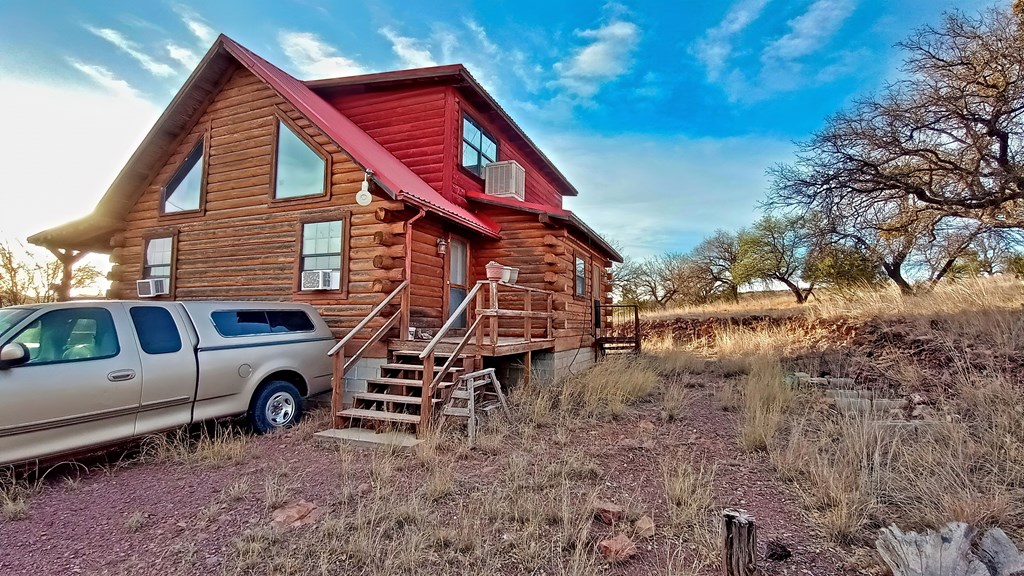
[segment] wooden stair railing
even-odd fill
[[[332,419],[337,427],[339,417],[338,412],[344,407],[344,378],[346,373],[362,358],[369,348],[378,342],[401,320],[403,310],[400,310],[389,318],[385,322],[363,345],[353,356],[346,361],[344,348],[347,343],[373,320],[398,296],[409,286],[409,281],[405,280],[397,287],[354,327],[329,351],[328,355],[333,358],[332,383]]]
[[[482,318],[478,313],[473,323],[467,331],[465,335],[436,376],[434,375],[435,361],[435,350],[441,341],[474,300],[484,282],[478,282],[471,290],[438,332],[419,355],[419,359],[423,362],[423,386],[421,391],[420,430],[428,428],[431,419],[432,401],[437,386],[446,376],[458,358],[461,352],[480,326]]]

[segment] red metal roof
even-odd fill
[[[538,214],[542,214],[566,221],[578,230],[594,244],[603,249],[614,262],[623,262],[623,258],[619,252],[571,211],[548,205],[521,201],[517,199],[497,196],[469,191],[465,195],[467,200]]]
[[[500,226],[491,220],[472,213],[446,199],[347,117],[317,95],[306,85],[226,36],[221,35],[218,40],[241,64],[272,87],[364,168],[373,170],[375,181],[399,199],[457,222],[471,229],[492,237],[499,237]]]

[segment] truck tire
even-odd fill
[[[302,396],[294,385],[285,381],[271,381],[264,384],[258,389],[249,412],[249,422],[254,430],[261,435],[277,429],[289,427],[299,422],[302,416]]]

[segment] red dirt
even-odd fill
[[[312,426],[254,440],[253,457],[241,465],[212,468],[191,468],[181,465],[137,463],[118,468],[90,471],[74,486],[55,480],[46,481],[41,492],[31,497],[29,516],[23,520],[0,522],[0,573],[8,576],[50,574],[206,574],[223,571],[232,540],[248,529],[270,525],[271,515],[263,499],[263,479],[275,470],[286,469],[294,496],[337,512],[360,485],[369,481],[370,451],[358,449],[346,484],[337,478],[338,462],[332,447],[311,440]],[[601,496],[654,518],[660,534],[638,543],[637,555],[625,563],[607,567],[608,574],[635,575],[662,573],[675,545],[660,531],[667,515],[662,476],[663,466],[679,456],[698,464],[702,459],[716,466],[714,489],[719,505],[741,507],[756,515],[761,551],[769,540],[781,541],[793,551],[793,557],[780,563],[761,560],[765,575],[799,574],[832,575],[857,573],[842,567],[844,552],[824,543],[802,513],[790,487],[776,478],[763,455],[745,455],[737,448],[735,416],[719,408],[708,389],[697,388],[692,404],[679,421],[658,422],[659,407],[652,402],[632,410],[618,421],[579,424],[561,448],[551,438],[541,438],[542,449],[581,453],[597,461]],[[455,466],[456,486],[472,483],[487,485],[500,473],[501,459],[475,450],[463,453]],[[252,488],[238,501],[228,502],[221,492],[240,478],[252,479]],[[614,534],[611,527],[594,522],[590,539],[593,544]],[[128,528],[128,519],[137,512],[147,515],[144,523],[134,532]],[[415,480],[415,460],[400,467]],[[183,562],[184,551],[194,547],[193,558]],[[303,528],[297,528],[291,537],[301,538]]]

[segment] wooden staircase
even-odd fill
[[[417,433],[422,423],[424,376],[424,363],[419,358],[420,350],[391,350],[387,362],[380,367],[379,377],[367,379],[367,391],[351,393],[351,406],[336,412],[335,428],[359,427],[375,430],[392,430],[408,428]],[[472,363],[473,359],[466,355],[460,355],[453,366],[437,386],[429,400],[432,408],[442,404],[450,394],[450,390],[465,371],[467,362]],[[451,353],[438,352],[434,354],[445,363],[451,358]],[[433,369],[434,375],[441,371],[442,365],[435,365]]]

